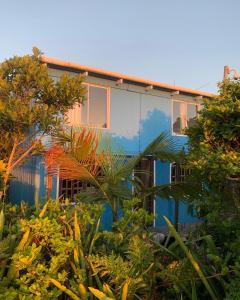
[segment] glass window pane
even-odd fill
[[[107,91],[105,88],[101,88],[92,86],[89,86],[89,124],[103,128],[107,128]]]
[[[184,110],[184,106],[185,104],[181,102],[175,101],[173,101],[173,132],[177,134],[182,134],[183,132],[184,127],[185,129],[184,122],[184,116],[183,114]]]
[[[193,104],[188,104],[187,107],[187,126],[190,127],[196,123],[197,111],[197,105]]]
[[[81,124],[87,124],[88,122],[87,118],[88,104],[88,100],[86,99],[82,105],[81,103]]]

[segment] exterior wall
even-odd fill
[[[172,106],[173,98],[170,93],[153,90],[146,91],[145,88],[127,84],[116,85],[116,82],[92,77],[87,77],[86,82],[110,87],[110,129],[102,129],[105,136],[111,137],[110,140],[114,151],[124,153],[128,155],[136,155],[141,151],[155,138],[163,131],[167,132],[172,136]],[[16,202],[23,200],[33,202],[35,193],[37,192],[42,200],[45,196],[45,190],[46,184],[45,179],[44,168],[40,158],[34,158],[18,170],[16,178],[12,182],[10,190],[10,198]],[[157,199],[155,205],[155,212],[158,216],[155,226],[163,226],[163,220],[162,215],[167,215],[173,222],[174,208],[174,202],[169,200]],[[164,163],[157,161],[155,172],[156,176],[155,180],[156,184],[170,183],[170,164]],[[187,214],[186,205],[181,204],[180,213],[180,223],[196,221]],[[178,150],[186,146],[187,136],[174,136]],[[182,100],[192,102],[197,102],[193,97],[179,95],[175,95],[174,99]],[[49,73],[52,77],[57,79],[63,72],[62,71],[49,69]],[[57,181],[55,177],[53,181],[53,187],[52,196],[57,197]],[[106,224],[108,224],[110,219],[109,210],[107,207],[106,214]]]
[[[85,82],[110,87],[110,129],[101,129],[106,135],[111,137],[113,147],[118,153],[119,149],[129,155],[133,155],[138,153],[144,149],[149,143],[163,131],[168,132],[171,136],[172,132],[172,104],[173,100],[182,100],[193,103],[197,103],[194,97],[179,95],[170,96],[172,95],[168,92],[153,90],[146,91],[146,87],[140,87],[124,83],[119,85],[112,81],[88,76]],[[187,140],[186,136],[174,136],[179,149],[181,149],[185,144]],[[49,74],[57,80],[64,72],[59,70],[49,69]]]
[[[31,157],[24,165],[19,167],[15,170],[13,174],[13,178],[10,183],[9,192],[9,197],[12,203],[18,203],[22,201],[22,200],[28,202],[31,206],[34,202],[34,199],[37,193],[39,193],[40,185],[39,185],[41,174],[40,167],[41,169],[40,159],[36,157]]]
[[[13,174],[13,178],[10,183],[9,192],[9,198],[12,203],[20,203],[21,201],[25,201],[32,205],[37,197],[40,202],[46,198],[46,177],[44,165],[42,157],[38,156],[34,156],[29,159],[25,164],[19,167],[15,170]],[[54,200],[57,195],[57,187],[58,185],[57,180],[54,176],[53,181],[53,187],[51,196]]]

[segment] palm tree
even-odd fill
[[[84,127],[85,128],[76,128],[66,129],[58,133],[54,140],[54,145],[45,153],[45,158],[48,174],[53,175],[59,174],[61,179],[76,179],[80,181],[85,181],[91,184],[95,188],[81,192],[78,198],[82,201],[94,202],[97,201],[108,203],[112,210],[113,222],[117,220],[119,208],[123,200],[132,198],[132,190],[131,186],[134,186],[139,198],[146,199],[150,194],[167,196],[166,187],[160,188],[145,189],[141,187],[140,181],[138,175],[144,172],[143,170],[138,170],[133,178],[133,172],[136,167],[143,157],[150,157],[164,161],[177,161],[179,156],[176,150],[176,143],[166,133],[162,133],[143,151],[137,155],[132,157],[127,157],[122,154],[113,154],[110,146],[105,147],[101,147],[102,136],[95,130]]]

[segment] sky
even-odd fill
[[[175,85],[212,92],[217,92],[217,83],[223,78],[223,66],[227,65],[236,68],[240,71],[240,35],[239,24],[240,0],[109,0],[43,0],[39,1],[31,0],[0,0],[0,61],[15,55],[22,55],[30,53],[33,46],[37,47],[47,56],[113,71],[124,73]]]

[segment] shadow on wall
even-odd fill
[[[137,154],[145,148],[150,143],[162,132],[171,132],[171,117],[166,114],[162,111],[156,108],[147,111],[144,119],[140,120],[139,119],[138,130],[131,138],[123,135],[118,135],[114,132],[106,133],[106,142],[111,144],[113,152],[131,155]],[[12,180],[9,193],[11,202],[18,203],[22,200],[24,200],[32,204],[34,203],[34,195],[38,191],[40,200],[45,199],[45,172],[41,157],[32,157],[24,166],[20,167],[17,174],[15,174],[16,178]],[[158,199],[156,203],[156,213],[159,217],[155,224],[158,226],[162,225],[162,215],[167,215],[170,219],[173,214],[173,203],[169,200]],[[170,183],[170,176],[169,172],[170,168],[169,164],[158,162],[156,173],[156,183],[159,184]],[[103,223],[105,228],[109,228],[111,223],[111,212],[110,207],[106,206]],[[181,149],[187,143],[187,137],[181,136],[175,136],[176,144]],[[186,211],[186,206],[181,209],[183,213],[180,218],[181,222],[192,222]],[[57,185],[55,179],[53,185],[55,196],[57,193],[56,189]],[[122,123],[124,127],[124,119]]]
[[[162,132],[166,132],[171,133],[171,118],[168,116],[163,112],[157,109],[155,109],[151,111],[148,111],[145,119],[141,120],[140,127],[140,151],[142,151]]]
[[[122,135],[117,135],[115,132],[109,133],[111,141],[111,145],[114,152],[123,152],[128,155],[132,155],[137,154],[145,147],[155,138],[163,131],[169,131],[170,127],[170,118],[164,113],[157,109],[152,110],[147,113],[147,117],[143,120],[139,121],[138,130],[134,136],[130,137]],[[124,119],[123,121],[123,127],[124,125]]]
[[[120,151],[128,155],[134,155],[144,150],[145,147],[149,145],[161,132],[168,132],[171,136],[171,120],[170,116],[168,116],[163,112],[155,108],[154,110],[147,112],[147,117],[139,122],[139,129],[137,133],[133,137],[129,137],[122,135],[117,135],[113,132],[114,133],[105,134],[110,136],[112,150],[116,153]],[[187,140],[187,136],[173,136],[179,149],[186,145]]]
[[[147,112],[146,118],[139,123],[139,130],[136,135],[131,138],[124,136],[118,136],[110,133],[110,140],[112,140],[113,152],[117,153],[118,152],[124,153],[130,155],[136,155],[152,142],[161,132],[168,132],[171,137],[172,131],[171,118],[161,111],[155,108],[155,109]],[[156,201],[156,213],[157,217],[155,226],[160,227],[166,225],[162,215],[167,216],[173,223],[174,219],[174,208],[175,204],[173,200],[162,199],[158,197]],[[164,163],[158,160],[156,167],[156,184],[166,184],[170,183],[170,163]],[[188,214],[187,208],[187,204],[181,202],[179,212],[179,221],[181,224],[188,223],[194,223],[199,220]],[[187,136],[173,136],[173,138],[176,143],[176,149],[182,150],[183,146],[186,150],[186,144],[188,139]],[[111,212],[108,206],[106,208],[103,220],[104,228],[109,228],[111,221]]]

